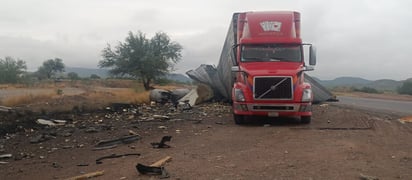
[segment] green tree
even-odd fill
[[[101,77],[95,74],[91,74],[90,77],[92,79],[100,79]]]
[[[56,59],[51,59],[44,61],[42,66],[39,67],[37,73],[40,79],[46,78],[49,79],[53,77],[56,73],[60,72],[64,72],[65,66],[62,59],[58,58],[54,58]]]
[[[129,33],[124,42],[120,42],[113,50],[109,43],[102,53],[103,59],[99,63],[100,68],[112,68],[109,72],[113,75],[128,76],[141,79],[146,90],[149,90],[151,82],[158,77],[164,75],[172,70],[175,63],[179,61],[181,57],[182,46],[176,42],[172,42],[168,35],[162,32],[157,32],[151,39],[147,39],[145,35],[140,30],[137,34]]]
[[[80,79],[79,75],[78,74],[74,72],[71,72],[67,74],[68,78],[72,80],[76,80]]]
[[[398,89],[398,93],[401,94],[407,94],[412,95],[412,81],[405,81]]]
[[[6,57],[3,59],[0,58],[0,83],[15,83],[19,82],[22,78],[27,68],[26,63],[25,61],[21,60],[15,60],[14,58],[10,57]]]

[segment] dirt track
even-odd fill
[[[138,122],[142,117],[122,116],[127,118],[103,118],[108,113],[87,114],[83,116],[75,116],[72,123],[62,128],[37,128],[14,134],[3,136],[0,144],[4,145],[4,153],[13,153],[13,159],[0,159],[9,163],[0,165],[0,179],[62,179],[94,171],[105,170],[104,175],[94,179],[151,179],[153,176],[139,175],[135,168],[137,162],[148,165],[166,156],[172,156],[173,160],[165,165],[171,179],[358,179],[363,175],[372,176],[382,179],[412,179],[412,125],[398,123],[396,115],[367,112],[331,105],[314,107],[313,122],[309,125],[302,125],[295,119],[269,119],[251,118],[249,124],[241,126],[233,124],[229,105],[207,104],[196,108],[190,113],[170,114],[171,120]],[[132,130],[141,135],[142,139],[133,143],[106,150],[92,151],[93,145],[99,140],[120,137],[128,134],[128,130]],[[63,132],[72,132],[71,136],[58,135],[53,139],[37,144],[29,143],[31,137],[52,131]],[[171,135],[170,149],[152,149],[149,143],[158,141],[165,135]],[[132,156],[104,160],[102,164],[94,163],[98,157],[113,154],[141,153],[140,157]],[[86,133],[85,129],[92,126],[109,128],[93,133]],[[154,111],[149,109],[153,113],[162,113],[162,109]],[[88,164],[88,166],[77,166],[81,164]],[[19,155],[24,154],[21,159]]]

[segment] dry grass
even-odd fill
[[[111,103],[116,103],[146,104],[150,103],[149,91],[145,91],[142,84],[138,82],[130,80],[92,80],[88,81],[72,81],[53,83],[55,82],[43,82],[29,87],[22,85],[6,85],[0,86],[0,88],[23,89],[45,89],[45,93],[37,93],[23,94],[14,96],[4,97],[1,100],[0,104],[6,106],[14,107],[19,106],[26,106],[34,110],[39,110],[44,109],[48,111],[69,111],[76,106],[86,108],[90,110],[95,109],[99,109]],[[81,94],[65,95],[58,95],[56,91],[50,91],[52,88],[57,90],[66,88],[70,87],[77,88],[85,92]],[[169,85],[165,86],[155,86],[155,88],[170,90],[184,87],[181,85]]]
[[[136,104],[149,103],[149,93],[148,91],[142,92],[136,92],[132,89],[124,88],[117,88],[108,90],[100,91],[90,91],[86,93],[85,93],[81,95],[85,97],[89,100],[94,101],[99,101],[103,103],[118,102],[131,103]]]
[[[43,94],[39,94],[33,95],[34,94],[29,94],[18,96],[8,98],[2,101],[2,104],[6,106],[15,106],[31,104],[38,102],[46,101],[55,97],[57,97],[58,96],[54,93],[47,93]]]

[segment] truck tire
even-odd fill
[[[244,116],[243,115],[239,115],[233,114],[234,119],[235,123],[236,124],[241,125],[239,124],[244,124]]]
[[[311,120],[311,116],[302,116],[301,119],[301,123],[308,124],[310,124]]]

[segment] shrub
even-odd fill
[[[353,91],[357,92],[372,93],[376,94],[380,93],[377,89],[369,87],[362,87],[361,89],[355,88],[353,88]]]
[[[397,90],[399,94],[405,94],[412,95],[412,81],[405,81]]]

